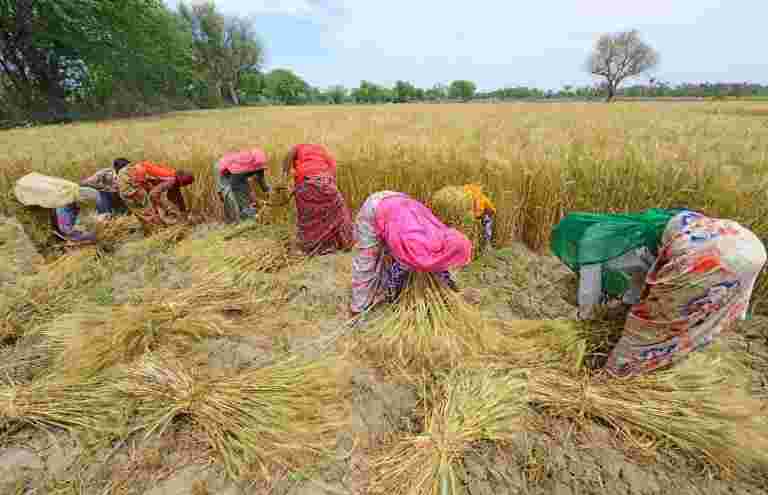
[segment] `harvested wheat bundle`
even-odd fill
[[[37,274],[19,279],[16,285],[4,291],[3,300],[0,304],[1,329],[4,340],[16,338],[38,325],[48,322],[58,315],[71,311],[81,298],[79,289],[97,280],[105,275],[107,269],[99,263],[99,252],[94,246],[74,251],[60,257],[52,263],[42,266]]]
[[[390,312],[359,335],[355,347],[383,366],[419,371],[451,367],[470,356],[489,352],[499,341],[501,336],[495,328],[487,324],[478,311],[466,303],[461,296],[439,282],[431,273],[413,273],[396,304],[386,310]]]
[[[65,429],[73,433],[92,435],[106,435],[116,432],[124,422],[129,405],[118,393],[114,385],[116,377],[103,375],[83,380],[73,380],[53,375],[48,375],[30,383],[0,387],[0,419],[4,422],[21,422],[43,427],[56,427]]]
[[[620,336],[624,326],[622,321],[597,320],[592,321],[551,320],[518,320],[514,321],[493,321],[489,323],[497,328],[503,336],[492,350],[471,360],[467,365],[500,369],[512,369],[546,367],[560,367],[574,372],[600,367],[606,359],[608,353]]]
[[[165,251],[174,246],[190,235],[193,230],[192,226],[185,223],[167,227],[157,231],[151,235],[140,240],[126,243],[121,247],[121,255],[125,257],[142,257],[153,251]]]
[[[666,445],[709,463],[727,474],[750,475],[753,469],[768,468],[768,426],[761,401],[749,394],[749,372],[740,356],[714,350],[696,353],[675,367],[643,376],[620,379],[601,374],[577,376],[559,369],[543,369],[530,371],[529,399],[550,414],[579,421],[588,418],[597,419],[612,425],[634,447],[648,449]]]
[[[142,229],[140,221],[133,215],[121,215],[104,222],[97,223],[96,234],[99,243],[106,244],[116,244],[124,242],[129,239]]]
[[[429,205],[437,217],[447,225],[460,231],[469,238],[473,245],[473,252],[476,256],[481,253],[482,227],[480,223],[473,215],[473,197],[461,186],[447,186],[437,191],[431,198]]]
[[[233,312],[247,315],[252,306],[253,300],[241,292],[218,280],[211,278],[184,290],[147,290],[140,304],[130,304],[109,308],[93,305],[55,320],[41,330],[54,360],[54,365],[63,374],[89,375],[111,367],[117,364],[131,361],[143,353],[165,346],[183,348],[202,338],[242,334],[248,327],[228,317]]]
[[[456,472],[461,469],[464,456],[471,447],[481,441],[502,442],[511,440],[516,433],[523,431],[528,414],[527,379],[522,373],[500,373],[485,370],[477,372],[459,371],[451,374],[441,388],[441,398],[427,415],[424,434],[407,436],[397,443],[391,452],[375,460],[373,467],[377,474],[372,483],[373,492],[400,495],[452,495],[461,493],[459,476]]]
[[[275,273],[289,266],[300,263],[304,258],[299,255],[290,252],[286,243],[270,239],[239,239],[226,240],[227,233],[220,232],[202,239],[191,240],[182,243],[175,249],[175,254],[180,257],[189,259],[193,265],[201,267],[203,273],[216,273],[227,274],[235,284],[245,287],[250,287],[264,280],[261,274],[270,274]]]
[[[261,368],[248,369],[236,375],[212,376],[178,359],[158,354],[145,356],[127,370],[128,379],[120,385],[123,393],[137,403],[137,414],[148,435],[163,431],[176,416],[186,415],[204,431],[211,445],[221,457],[230,475],[235,478],[269,477],[270,468],[277,466],[295,468],[316,460],[334,447],[336,435],[343,424],[348,412],[344,398],[349,378],[344,366],[340,366],[337,359],[310,362],[293,359]]]

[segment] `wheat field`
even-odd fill
[[[518,238],[534,249],[546,249],[550,229],[562,214],[571,210],[622,211],[652,207],[687,206],[713,215],[736,219],[763,238],[768,237],[766,190],[768,159],[768,105],[757,103],[623,103],[608,105],[598,103],[407,105],[336,107],[274,107],[178,113],[158,117],[13,130],[0,134],[0,209],[13,215],[18,209],[11,192],[14,180],[31,170],[74,180],[109,164],[116,157],[162,161],[194,172],[198,181],[185,193],[193,209],[211,218],[223,214],[215,195],[211,166],[222,153],[252,146],[262,147],[268,153],[273,182],[283,157],[291,145],[305,141],[327,145],[339,162],[339,185],[352,208],[358,207],[370,193],[384,189],[401,190],[423,201],[444,185],[481,182],[499,207],[497,238],[502,242]],[[755,298],[761,302],[768,288],[762,284]]]

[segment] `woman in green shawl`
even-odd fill
[[[614,296],[632,305],[621,339],[609,356],[607,369],[617,375],[638,374],[674,364],[690,352],[705,347],[736,320],[745,318],[755,282],[766,261],[766,251],[761,241],[749,230],[733,221],[713,218],[689,210],[661,210],[653,209],[636,214],[614,215],[574,213],[565,217],[554,229],[551,246],[554,253],[579,275],[579,316],[586,319],[593,316],[596,305]]]

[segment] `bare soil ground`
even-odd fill
[[[80,445],[65,432],[25,426],[0,426],[0,494],[226,495],[268,493],[279,495],[369,494],[370,458],[404,433],[421,431],[418,392],[414,386],[395,383],[364,362],[355,362],[348,428],[338,436],[335,455],[325,463],[297,471],[274,472],[270,480],[254,483],[240,483],[229,480],[222,466],[193,427],[181,420],[157,439],[134,438],[95,449]],[[620,494],[633,495],[670,494],[768,494],[768,482],[719,479],[707,472],[693,459],[685,459],[672,452],[660,451],[652,459],[623,444],[612,430],[597,424],[580,429],[567,422],[550,420],[545,433],[523,433],[508,445],[478,444],[463,465],[464,489],[468,495],[517,494]],[[324,352],[317,339],[337,333],[344,321],[350,280],[352,254],[345,253],[313,259],[270,276],[279,283],[288,304],[262,318],[264,333],[273,336],[275,327],[285,330],[286,338],[279,341],[259,335],[207,339],[196,345],[194,355],[216,368],[237,370],[261,359],[278,349],[312,355]],[[480,309],[489,317],[501,319],[574,318],[575,278],[554,258],[534,254],[520,244],[489,252],[458,276],[462,285],[479,289],[481,296]],[[163,249],[137,255],[128,243],[113,252],[114,274],[101,286],[110,296],[105,304],[128,302],[134,290],[149,287],[172,289],[190,287],[191,277],[183,263]],[[4,218],[0,228],[0,284],[12,285],[16,278],[33,272],[40,259],[18,223]],[[766,355],[768,320],[758,317],[742,326],[739,342],[753,353]],[[0,354],[3,361],[14,362],[34,345],[23,338]],[[755,393],[765,396],[766,370],[755,370]],[[14,374],[4,371],[5,379],[28,380],[22,369]],[[215,227],[203,226],[193,236],[204,236]]]

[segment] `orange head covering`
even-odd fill
[[[469,184],[464,186],[464,191],[472,197],[473,203],[473,214],[476,218],[480,218],[487,212],[491,213],[491,215],[496,215],[496,209],[491,201],[482,191],[482,186],[475,184]]]
[[[312,144],[299,144],[294,147],[292,155],[293,159],[294,180],[296,184],[300,184],[306,176],[323,175],[332,175],[335,179],[336,173],[336,161],[327,151],[323,146]]]

